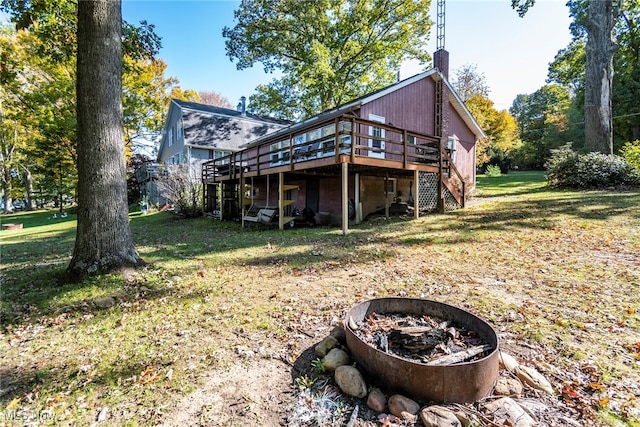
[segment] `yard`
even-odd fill
[[[640,425],[640,190],[572,192],[548,189],[541,173],[518,172],[495,178],[480,177],[478,197],[468,209],[411,220],[376,218],[352,228],[345,238],[338,229],[320,227],[280,231],[257,226],[242,230],[237,224],[216,222],[210,219],[180,220],[167,213],[131,214],[131,226],[139,253],[150,264],[147,269],[94,278],[79,284],[59,283],[56,278],[70,260],[75,234],[75,216],[51,218],[52,212],[26,212],[2,216],[2,223],[23,223],[24,229],[1,231],[2,257],[0,384],[0,425],[21,425],[30,421],[45,425],[174,425],[247,426],[307,425],[298,398],[329,378],[315,369],[310,349],[340,322],[345,311],[362,300],[387,296],[406,296],[433,299],[462,307],[487,320],[499,333],[502,349],[546,374],[555,388],[558,411],[578,424],[559,421],[557,425]],[[356,402],[336,396],[324,396],[335,400],[334,417],[348,420]],[[377,425],[363,414],[355,425]]]

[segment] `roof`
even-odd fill
[[[362,105],[373,101],[422,79],[428,77],[432,77],[435,81],[442,80],[447,85],[450,103],[462,118],[465,123],[477,138],[484,138],[487,136],[448,81],[437,69],[434,68],[413,76],[381,89],[319,114],[259,138],[248,143],[245,147],[251,146],[259,144],[266,139],[288,134],[294,132],[299,129],[307,127],[315,122],[320,122],[328,120],[358,108]]]
[[[292,122],[265,116],[254,114],[247,112],[244,114],[238,110],[214,106],[192,102],[175,99],[170,100],[182,108],[204,113],[222,115],[230,117],[238,117],[244,119],[250,119],[262,122],[271,123],[282,125],[288,125]]]
[[[210,149],[215,148],[223,150],[236,150],[244,143],[261,137],[291,123],[291,122],[264,116],[248,113],[244,114],[236,110],[174,99],[172,99],[170,105],[165,126],[172,126],[176,121],[170,121],[174,116],[173,111],[177,108],[182,119],[182,126],[185,146]],[[163,136],[160,149],[157,158],[161,158],[164,149],[165,137]]]

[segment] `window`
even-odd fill
[[[391,195],[395,197],[396,195],[397,182],[395,178],[388,178],[386,181],[386,187],[385,192],[387,196]]]
[[[369,147],[373,148],[378,150],[369,150],[369,157],[382,158],[386,157],[384,151],[385,148],[385,141],[384,143],[385,132],[382,128],[374,126],[370,126],[369,134],[374,138],[369,139]],[[369,120],[382,123],[385,123],[385,117],[380,116],[373,114],[369,114]]]
[[[453,136],[448,138],[447,149],[447,150],[452,161],[455,163],[456,159],[457,143],[457,137]]]
[[[271,144],[270,153],[270,158],[271,166],[276,166],[284,164],[289,162],[290,155],[289,150],[289,140],[284,140],[276,143]]]
[[[179,119],[177,123],[176,134],[176,140],[178,140],[182,139],[183,128],[183,124],[182,119]]]
[[[174,129],[170,128],[167,135],[168,142],[168,146],[171,147],[173,144],[173,130]]]

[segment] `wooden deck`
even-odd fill
[[[465,182],[453,164],[446,150],[442,150],[440,138],[357,117],[349,114],[342,115],[302,126],[293,126],[262,138],[242,150],[228,156],[205,162],[202,168],[202,176],[205,187],[212,184],[239,183],[248,178],[264,176],[289,174],[340,175],[346,166],[349,171],[362,171],[372,175],[405,176],[418,172],[429,172],[438,174],[441,182],[463,207],[465,196]]]
[[[328,166],[346,163],[377,168],[438,172],[440,168],[440,142],[439,138],[348,115],[344,115],[335,119],[287,133],[279,132],[274,135],[231,155],[203,163],[202,177],[205,183],[214,183],[247,177],[284,172],[298,172],[324,168]]]

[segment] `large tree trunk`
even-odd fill
[[[34,192],[33,187],[33,181],[32,176],[30,171],[27,167],[23,167],[23,179],[25,187],[26,199],[26,210],[34,210],[33,199]]]
[[[615,48],[615,43],[613,37],[613,30],[615,22],[614,8],[613,1],[589,0],[589,16],[587,25],[588,33],[586,48],[585,125],[585,148],[589,151],[601,152],[607,154],[613,154],[612,96],[613,68],[613,56]]]
[[[114,270],[122,267],[144,265],[133,244],[128,219],[126,176],[121,95],[122,91],[121,64],[121,0],[79,0],[78,4],[77,95],[78,147],[78,212],[77,233],[73,257],[68,268],[69,273],[78,276]]]

